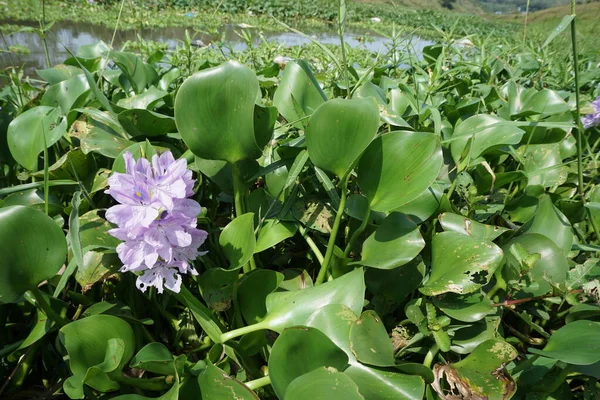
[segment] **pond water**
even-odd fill
[[[79,46],[93,44],[101,40],[110,44],[114,30],[108,27],[63,21],[55,23],[47,37],[50,60],[52,65],[58,64],[70,56],[64,47],[75,53]],[[29,54],[19,54],[0,52],[0,70],[10,66],[25,66],[27,74],[32,74],[37,69],[46,68],[45,55],[42,41],[37,34],[29,32],[21,32],[3,36],[4,40],[0,41],[0,48],[5,51],[8,46],[19,45],[29,48]],[[164,42],[172,49],[184,40],[186,29],[193,33],[192,29],[180,27],[168,27],[139,30],[127,30],[117,31],[114,42],[114,48],[119,49],[128,41],[135,41],[139,35],[142,39]],[[372,31],[360,30],[346,33],[345,40],[347,44],[354,47],[361,46],[373,52],[384,52],[390,40]],[[221,40],[228,44],[235,52],[246,48],[246,43],[238,34],[243,29],[236,25],[224,25],[220,32],[214,36],[198,33],[193,38],[207,44],[217,40]],[[306,38],[291,32],[262,32],[262,36],[269,41],[274,41],[285,46],[293,46],[305,44],[311,42]],[[326,44],[336,44],[340,42],[336,32],[332,31],[306,31],[306,33]],[[416,37],[408,37],[405,42],[416,54],[420,54],[423,48],[433,42]],[[258,44],[262,40],[257,29],[253,28],[245,28],[250,34],[254,44]],[[2,21],[1,23],[16,23],[13,21]],[[29,25],[37,27],[37,22]]]

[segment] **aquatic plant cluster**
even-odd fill
[[[268,41],[239,52],[222,43],[197,48],[189,35],[175,51],[142,39],[120,51],[102,42],[82,47],[62,63],[26,76],[18,69],[2,72],[7,82],[0,94],[0,399],[286,399],[591,399],[600,396],[600,177],[598,171],[600,71],[595,54],[562,51],[550,50],[575,20],[569,16],[547,38],[509,44],[480,36],[461,37],[442,32],[439,40],[417,52],[403,35],[395,33],[382,53],[318,43],[289,49]],[[344,18],[337,23],[343,38]],[[339,2],[338,15],[347,11]]]

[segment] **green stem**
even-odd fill
[[[322,284],[325,279],[328,267],[331,261],[333,254],[337,235],[340,225],[342,216],[344,212],[347,196],[347,187],[350,175],[349,172],[343,180],[342,178],[340,204],[338,208],[333,227],[330,235],[324,260],[317,277],[315,284],[316,285]]]
[[[342,71],[345,81],[347,88],[347,98],[350,99],[351,98],[350,83],[348,71],[348,67],[347,60],[344,37],[345,20],[346,14],[346,4],[345,0],[339,0],[338,30],[339,37],[340,37],[342,57]]]
[[[45,133],[44,127],[42,134],[44,146],[43,154],[44,160],[44,210],[47,216],[49,214],[49,168],[48,151],[46,138]]]
[[[316,244],[310,236],[309,236],[307,231],[305,227],[301,225],[299,225],[299,231],[302,237],[303,237],[321,265],[323,264],[324,258],[321,252]]]
[[[41,30],[42,34],[41,36],[43,41],[44,47],[45,56],[46,60],[47,68],[51,68],[51,63],[49,55],[48,46],[46,36],[46,32],[45,11],[45,0],[42,0],[42,17],[40,25]]]
[[[438,345],[434,343],[430,349],[429,349],[423,362],[423,365],[429,368],[431,368],[431,363],[432,365],[433,360],[439,351],[439,349]]]
[[[584,130],[580,116],[580,96],[578,52],[577,48],[576,27],[576,0],[571,0],[571,14],[573,18],[571,22],[571,38],[573,58],[575,87],[576,107],[577,131],[577,160],[578,182],[578,193],[581,198],[584,205],[585,206],[587,202],[584,191],[583,168],[583,132]],[[597,239],[600,239],[600,231],[593,217],[589,208],[585,207],[587,216],[593,229]]]
[[[31,291],[36,301],[36,306],[58,325],[57,326],[60,328],[68,324],[68,321],[59,315],[46,301],[42,293],[37,287],[31,290]]]
[[[364,231],[368,225],[370,214],[370,204],[366,208],[361,225],[358,228],[352,235],[345,249],[344,254],[344,258],[348,258],[356,242],[360,236]]]
[[[232,166],[233,183],[235,215],[238,217],[242,215],[246,212],[245,199],[246,186],[241,174],[239,163],[234,163]],[[256,269],[256,265],[255,263],[254,256],[252,256],[247,264],[243,266],[243,272],[248,273],[251,271]]]
[[[247,382],[246,381],[245,385],[252,390],[271,384],[270,376],[266,376],[261,378]]]
[[[261,330],[268,329],[267,325],[263,322],[258,323],[243,327],[221,334],[219,343],[224,343],[234,338],[250,333]]]

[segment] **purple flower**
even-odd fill
[[[208,236],[206,232],[196,228],[197,218],[201,208],[197,202],[187,198],[193,194],[194,181],[184,159],[176,160],[168,150],[160,156],[154,155],[151,162],[143,158],[135,161],[131,153],[124,153],[126,173],[113,173],[108,181],[109,185],[107,192],[119,203],[106,211],[106,219],[118,227],[108,231],[111,235],[123,241],[117,248],[117,253],[123,264],[121,272],[130,271],[140,273],[135,286],[144,291],[150,286],[155,286],[160,294],[164,287],[178,293],[181,285],[181,274],[198,275],[193,266],[193,260],[206,253],[198,250]]]
[[[588,129],[594,126],[600,126],[600,95],[591,104],[593,109],[592,113],[582,117],[582,122],[584,129]]]

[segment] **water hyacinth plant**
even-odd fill
[[[192,172],[187,169],[187,163],[181,159],[176,162],[169,150],[160,155],[154,155],[151,162],[141,157],[136,163],[130,151],[124,154],[126,174],[114,172],[108,180],[109,188],[105,192],[121,203],[106,210],[106,218],[118,227],[107,231],[111,235],[125,242],[117,246],[116,250],[123,265],[120,272],[142,272],[137,281],[137,287],[143,291],[152,286],[156,287],[159,293],[163,293],[163,285],[175,292],[180,292],[181,274],[198,275],[192,262],[204,253],[197,250],[207,237],[207,232],[196,228],[200,206],[196,201],[186,198],[194,194]]]
[[[586,115],[582,117],[582,123],[585,129],[600,125],[600,96],[598,96],[591,104],[593,110],[592,113]]]
[[[102,42],[84,47],[59,65],[37,71],[36,78],[14,74],[0,96],[0,399],[115,399],[370,400],[591,399],[600,397],[600,178],[598,160],[597,106],[582,120],[587,102],[599,96],[598,56],[554,44],[575,18],[574,11],[549,36],[512,39],[474,35],[463,37],[447,26],[418,55],[396,31],[376,58],[366,49],[315,44],[290,49],[269,41],[240,52],[225,46],[194,47],[190,36],[183,47],[172,50],[140,40],[133,51],[119,51]],[[338,33],[344,38],[344,17],[353,10],[338,2]],[[385,14],[378,25],[383,27],[393,15]]]

